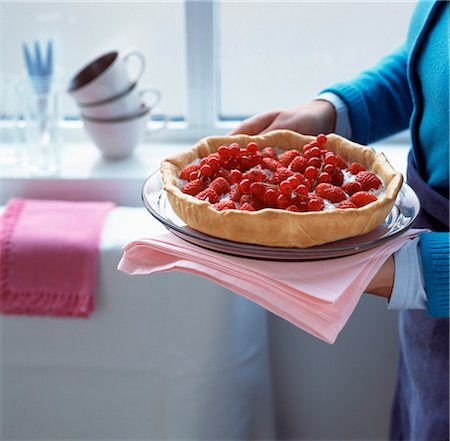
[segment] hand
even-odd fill
[[[313,135],[317,135],[321,133],[329,133],[335,130],[336,111],[332,104],[323,100],[314,100],[309,103],[290,109],[270,111],[253,116],[245,120],[229,134],[240,134],[253,135],[262,134],[277,129],[287,129],[295,131],[302,134]]]
[[[365,292],[379,296],[389,299],[392,293],[393,286],[394,282],[395,270],[395,264],[393,255],[391,255],[386,261],[374,277],[365,290]]]

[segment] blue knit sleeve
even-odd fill
[[[420,236],[420,246],[424,275],[425,289],[427,293],[427,309],[429,314],[434,317],[449,317],[449,264],[450,244],[449,233],[422,233]]]
[[[407,78],[407,52],[403,46],[399,50],[384,58],[373,68],[363,72],[351,81],[338,83],[320,92],[331,92],[339,96],[348,106],[352,132],[352,140],[364,144],[371,143],[405,129],[408,127],[413,105]]]

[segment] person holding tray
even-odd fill
[[[231,134],[258,135],[277,129],[288,129],[311,135],[334,132],[362,144],[371,143],[410,127],[412,146],[408,158],[407,181],[417,194],[421,203],[422,211],[416,227],[429,229],[389,258],[364,291],[387,298],[389,309],[399,309],[400,353],[397,388],[392,412],[390,438],[396,440],[449,440],[449,132],[449,40],[449,2],[423,1],[418,4],[412,17],[406,42],[401,48],[381,60],[375,67],[362,73],[351,81],[338,83],[323,90],[313,101],[291,109],[275,110],[256,115],[242,122]]]

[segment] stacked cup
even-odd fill
[[[153,87],[138,88],[138,81],[145,70],[145,58],[140,51],[132,49],[122,52],[115,51],[109,52],[99,57],[87,65],[76,74],[69,83],[68,93],[75,99],[80,110],[85,129],[90,137],[100,150],[105,158],[112,159],[120,159],[129,156],[140,141],[144,133],[153,108],[161,99],[160,91]],[[138,73],[131,77],[129,70],[129,61],[133,58],[137,58],[139,65]]]

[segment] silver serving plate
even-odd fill
[[[145,182],[142,191],[143,202],[148,211],[172,233],[182,239],[198,246],[214,251],[236,256],[249,258],[280,261],[304,261],[335,258],[359,253],[378,246],[403,233],[413,226],[420,212],[420,203],[414,191],[407,184],[403,184],[393,208],[382,224],[374,230],[366,234],[310,248],[292,248],[272,247],[231,241],[210,236],[189,227],[174,213],[163,189],[160,171],[155,171]]]

